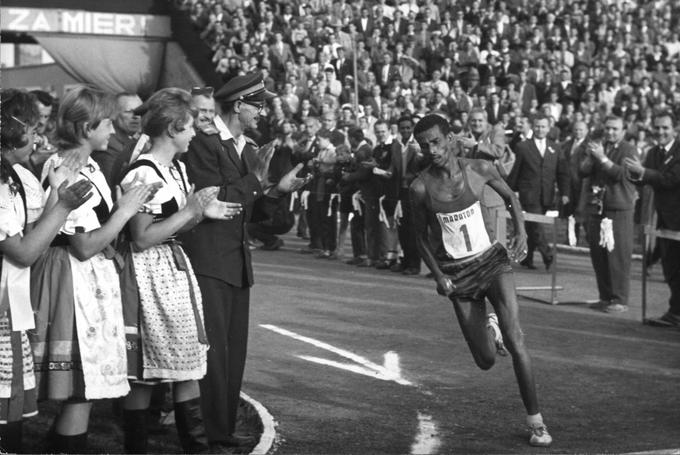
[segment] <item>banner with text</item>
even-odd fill
[[[170,18],[165,16],[133,14],[122,14],[111,12],[93,12],[81,10],[51,9],[0,7],[0,29],[9,32],[22,32],[32,34],[54,33],[77,34],[109,35],[135,37],[167,38],[171,36]]]

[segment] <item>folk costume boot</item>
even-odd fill
[[[87,453],[88,447],[87,439],[88,433],[86,432],[81,434],[68,436],[55,433],[52,435],[53,447],[53,453],[66,454],[83,454]]]
[[[147,409],[139,410],[123,410],[124,449],[127,454],[147,454],[148,434]]]
[[[3,453],[22,453],[22,443],[23,421],[17,421],[4,424],[0,424],[0,450]]]
[[[185,453],[205,453],[209,451],[208,440],[205,431],[199,398],[196,398],[174,404],[175,418],[176,427],[182,448]]]

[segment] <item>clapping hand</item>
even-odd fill
[[[269,166],[274,153],[275,147],[274,141],[271,141],[258,149],[255,153],[256,159],[252,171],[260,182],[265,182],[267,179],[269,170]]]
[[[277,190],[281,192],[288,193],[298,190],[311,180],[312,176],[311,174],[305,177],[297,177],[297,173],[302,169],[303,165],[301,162],[285,175],[282,177],[277,186]]]
[[[57,189],[58,193],[58,203],[61,204],[70,211],[75,210],[87,201],[94,194],[90,191],[92,188],[92,183],[87,180],[81,180],[69,186],[66,180],[64,180]]]
[[[50,161],[48,169],[48,180],[51,190],[58,190],[64,182],[68,183],[77,180],[77,176],[85,163],[78,152],[74,150],[65,153],[62,161],[59,166],[55,166],[54,161]]]
[[[630,158],[626,157],[628,158],[624,158],[624,165],[628,171],[635,175],[639,175],[643,173],[644,167],[641,162],[637,157]]]
[[[129,218],[135,215],[141,209],[144,204],[153,198],[156,192],[164,185],[160,182],[149,184],[138,184],[138,178],[136,175],[132,182],[124,187],[118,186],[116,189],[117,198],[116,199],[116,207],[117,211],[121,211]]]

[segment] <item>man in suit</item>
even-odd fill
[[[289,44],[283,41],[283,36],[281,32],[276,32],[274,35],[274,42],[269,49],[269,58],[271,62],[271,74],[273,78],[279,82],[282,82],[285,78],[285,63],[288,61],[294,61],[294,57]]]
[[[119,93],[116,97],[116,113],[113,122],[115,132],[110,136],[107,149],[93,152],[92,157],[98,164],[108,183],[113,188],[119,183],[123,172],[128,166],[134,147],[141,130],[141,116],[135,114],[134,110],[142,104],[142,100],[135,93]]]
[[[378,83],[383,89],[387,87],[392,81],[399,81],[401,78],[400,74],[399,74],[397,65],[394,65],[392,61],[392,55],[389,51],[383,56],[384,64],[379,67],[376,75],[378,79]]]
[[[209,343],[207,374],[200,382],[202,411],[207,437],[213,451],[224,452],[248,443],[235,434],[236,418],[247,348],[250,290],[253,283],[253,276],[246,228],[248,222],[264,218],[279,202],[279,197],[300,187],[305,181],[295,176],[302,166],[298,165],[278,182],[268,182],[268,169],[273,151],[272,145],[260,148],[242,133],[246,128],[256,129],[264,101],[276,96],[265,89],[261,73],[234,77],[215,94],[215,99],[220,102],[222,113],[216,120],[217,128],[198,132],[191,142],[187,156],[187,168],[190,179],[195,182],[197,190],[209,186],[219,186],[218,199],[242,204],[242,213],[231,221],[203,221],[182,237],[194,268],[202,294],[206,332]]]
[[[528,115],[532,104],[532,100],[537,100],[536,90],[535,86],[527,80],[527,74],[524,70],[519,73],[519,84],[517,88],[518,94],[519,106],[521,111],[524,115]]]
[[[494,125],[500,122],[502,118],[503,114],[507,112],[507,108],[501,105],[500,100],[499,94],[494,92],[489,95],[489,101],[486,107],[487,117],[490,124]]]
[[[410,115],[403,115],[398,121],[399,137],[392,142],[392,172],[399,195],[398,199],[401,206],[402,216],[397,227],[399,239],[403,255],[401,261],[390,268],[391,272],[400,272],[405,275],[416,275],[420,274],[421,259],[417,248],[415,226],[409,198],[409,187],[419,171],[423,161],[423,156],[418,145],[413,136],[414,121]]]
[[[596,277],[599,294],[599,301],[591,307],[610,313],[627,311],[630,281],[630,269],[633,244],[634,208],[637,193],[633,183],[628,179],[624,163],[625,158],[633,159],[637,155],[635,147],[623,140],[625,132],[623,119],[615,116],[607,116],[604,125],[604,142],[588,142],[579,170],[581,177],[590,178],[590,184],[586,186],[586,230],[592,262]]]
[[[624,159],[624,164],[630,173],[632,178],[636,183],[651,185],[654,191],[654,199],[658,217],[657,228],[680,231],[680,209],[678,203],[680,199],[680,142],[676,134],[677,120],[671,111],[664,111],[656,114],[653,120],[653,126],[658,145],[648,152],[644,165],[635,157]],[[658,238],[661,255],[661,261],[665,279],[670,289],[669,310],[655,321],[664,325],[680,327],[680,241]]]
[[[492,125],[488,120],[486,111],[480,107],[474,107],[470,112],[467,124],[469,134],[457,137],[456,144],[459,149],[458,156],[474,159],[483,159],[494,163],[502,176],[506,176],[512,168],[514,161],[514,155],[506,148],[505,139],[505,132],[503,126],[499,124]],[[496,229],[495,220],[496,212],[504,207],[504,203],[502,199],[493,189],[485,187],[482,191],[482,205],[487,214],[486,220],[488,234],[494,239],[496,235]]]
[[[578,170],[584,151],[587,136],[589,131],[586,123],[582,121],[576,121],[572,128],[572,136],[561,145],[561,150],[569,167],[569,185],[570,191],[569,195],[570,203],[564,207],[563,217],[574,216],[576,220],[574,228],[574,235],[577,242],[583,214],[581,212],[579,202],[581,199],[581,193],[584,182],[579,176]]]
[[[360,12],[360,16],[355,22],[356,29],[358,33],[363,34],[364,37],[368,37],[372,34],[374,26],[373,19],[368,8],[367,7],[363,7]]]
[[[514,151],[516,160],[508,179],[509,186],[514,190],[519,192],[519,199],[523,209],[529,213],[543,214],[555,206],[555,182],[557,184],[563,205],[569,203],[569,176],[568,165],[562,153],[555,143],[546,139],[549,129],[549,119],[544,116],[536,116],[533,122],[533,138],[519,143]],[[541,254],[547,271],[551,267],[554,259],[548,245],[545,240],[541,226],[536,223],[527,222],[526,227],[528,238],[527,256],[520,264],[530,269],[535,269],[533,262],[533,256],[534,250],[538,249]]]

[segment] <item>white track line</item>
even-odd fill
[[[265,407],[259,402],[255,400],[242,391],[240,395],[247,403],[254,407],[259,416],[263,426],[263,431],[257,444],[250,453],[252,455],[265,455],[273,448],[276,437],[276,430],[275,432],[276,423],[273,417]]]
[[[267,329],[280,334],[312,345],[331,352],[350,360],[368,369],[379,373],[382,377],[395,382],[401,385],[409,386],[413,386],[413,383],[400,377],[396,377],[394,372],[365,358],[346,350],[335,347],[327,343],[308,337],[296,333],[270,324],[261,324],[260,327]]]
[[[427,455],[436,453],[440,446],[441,442],[437,434],[437,426],[430,415],[424,414],[419,411],[418,414],[418,432],[412,445],[410,453],[413,455]]]

